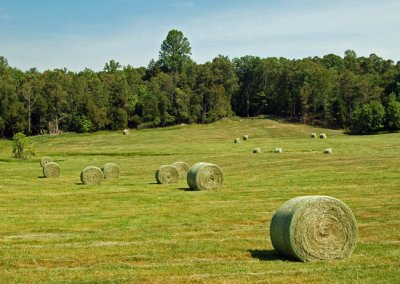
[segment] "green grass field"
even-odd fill
[[[0,140],[0,283],[30,283],[35,282],[58,283],[81,282],[112,283],[185,283],[190,282],[205,283],[326,283],[330,282],[351,283],[400,283],[400,132],[369,136],[350,136],[338,131],[260,119],[231,119],[208,125],[185,125],[165,128],[133,131],[127,137],[122,131],[31,137],[38,156],[25,161],[18,161],[11,157],[11,141]],[[273,250],[269,236],[269,226],[273,212],[287,200],[299,195],[330,195],[343,201],[352,209],[359,225],[359,239],[353,255],[348,260],[304,263],[291,261],[281,257]],[[182,160],[190,165],[201,161],[219,164],[224,173],[224,185],[220,191],[189,191],[185,178],[176,184],[162,185],[156,184],[154,174],[158,166]],[[113,162],[119,165],[121,172],[119,180],[106,180],[99,186],[85,186],[80,183],[80,171],[91,164],[100,167],[107,162]],[[51,156],[62,168],[61,177],[54,179],[44,179],[39,162],[42,156]],[[328,134],[327,140],[308,138],[311,132]],[[249,140],[235,145],[234,138],[249,134]],[[254,147],[262,147],[262,154],[252,154]],[[322,154],[325,148],[333,148],[333,155]],[[272,153],[276,147],[284,148],[282,154]]]

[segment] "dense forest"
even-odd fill
[[[103,71],[97,72],[87,69],[80,72],[72,72],[65,69],[48,70],[41,72],[34,68],[24,71],[11,67],[5,57],[0,56],[0,137],[11,137],[18,132],[34,135],[44,133],[58,133],[62,131],[89,132],[106,129],[113,130],[128,128],[160,127],[184,123],[209,123],[232,115],[251,117],[263,115],[279,117],[310,124],[343,129],[362,134],[385,130],[400,130],[400,62],[395,63],[372,54],[368,57],[360,57],[352,50],[346,50],[343,57],[332,54],[295,60],[283,58],[261,58],[252,56],[230,59],[223,55],[203,64],[198,64],[192,60],[190,43],[180,30],[171,30],[161,45],[158,60],[152,60],[147,67],[135,68],[129,65],[123,66],[113,60],[105,64]]]

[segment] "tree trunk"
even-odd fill
[[[28,102],[28,136],[32,135],[31,134],[31,106],[32,108],[31,103],[31,99],[29,99]]]

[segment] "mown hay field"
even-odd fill
[[[330,282],[363,283],[400,283],[400,133],[365,136],[348,136],[339,131],[261,119],[231,119],[207,125],[186,125],[157,129],[130,131],[130,135],[122,135],[120,131],[89,134],[64,134],[56,136],[47,135],[30,138],[38,155],[25,162],[11,158],[11,141],[0,140],[0,282],[39,283],[97,282],[134,283],[211,283],[325,283]],[[269,235],[269,227],[273,213],[285,202],[294,197],[304,195],[326,195],[335,197],[346,203],[352,210],[358,223],[359,235],[355,251],[349,259],[338,261],[296,262],[280,256],[273,249]],[[185,178],[174,184],[157,184],[154,174],[160,165],[183,161],[190,165],[200,161],[218,165],[223,170],[224,182],[222,189],[210,191],[190,191]],[[83,185],[80,180],[80,171],[89,165],[99,167],[110,161],[120,167],[119,179],[106,179],[98,186]],[[51,157],[62,169],[60,178],[43,178],[40,159],[45,156]],[[310,133],[327,133],[327,139],[311,139]],[[234,138],[249,134],[249,140],[234,144]],[[325,148],[335,149],[332,155],[323,154]],[[255,147],[263,148],[262,153],[252,154]],[[273,152],[278,146],[285,151],[278,155]]]

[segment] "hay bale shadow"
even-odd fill
[[[281,255],[275,250],[260,250],[254,249],[256,250],[250,249],[247,251],[250,253],[252,258],[255,258],[260,260],[261,261],[278,261],[276,260],[285,261],[296,261],[287,258]]]
[[[196,191],[188,187],[183,187],[181,188],[177,188],[178,190],[185,191],[189,191],[193,192]]]

